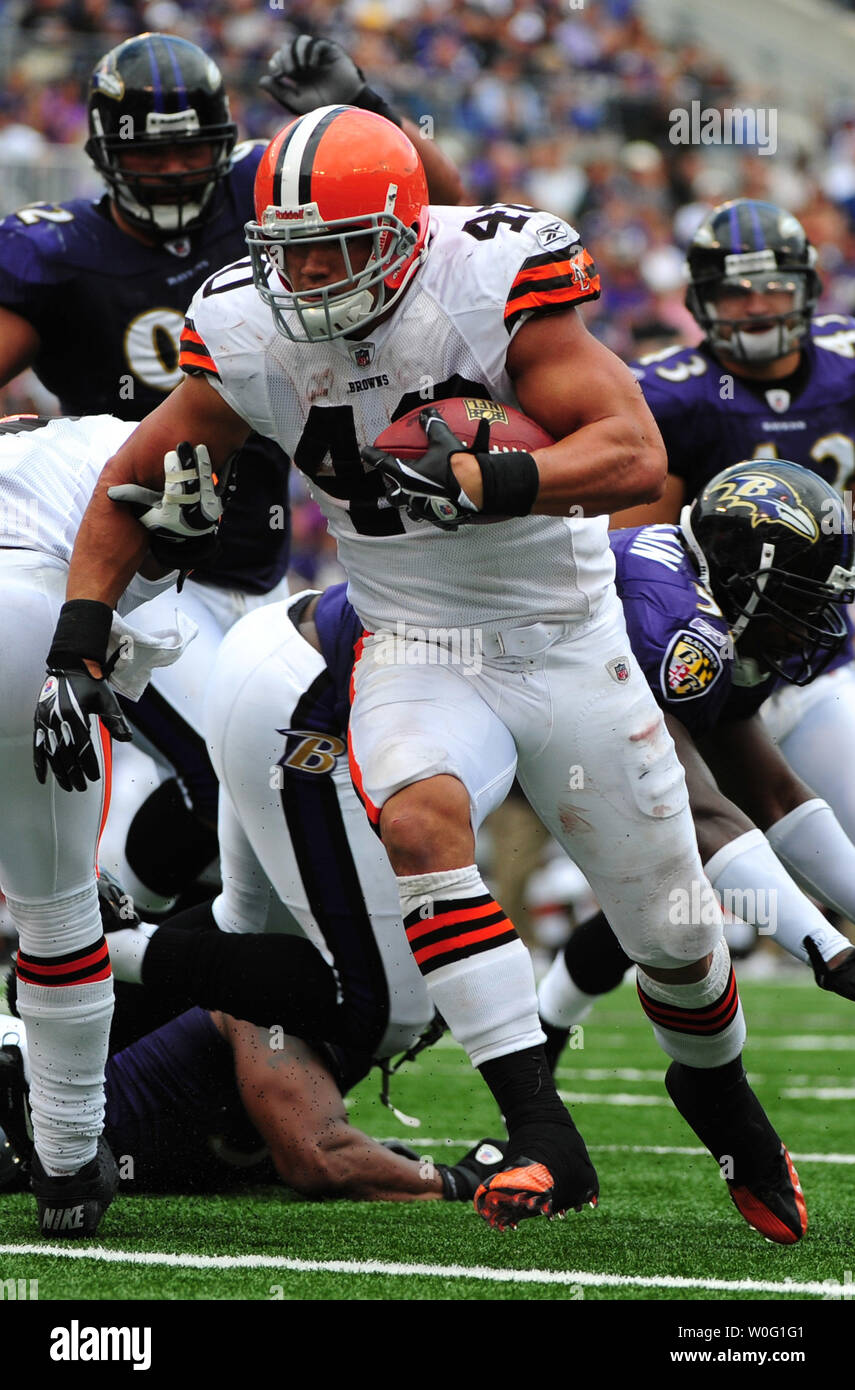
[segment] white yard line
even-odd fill
[[[780,1090],[779,1095],[784,1098],[797,1099],[813,1099],[826,1101],[850,1100],[855,1099],[855,1087],[848,1087],[833,1086],[829,1087],[793,1087]]]
[[[713,1292],[757,1292],[846,1298],[854,1286],[832,1281],[792,1281],[728,1280],[674,1276],[633,1276],[584,1271],[520,1270],[458,1265],[430,1265],[376,1261],[315,1261],[263,1255],[209,1256],[186,1253],[140,1252],[91,1247],[33,1244],[0,1244],[0,1255],[24,1255],[93,1260],[102,1263],[193,1269],[259,1269],[282,1270],[300,1273],[333,1273],[475,1280],[494,1283],[564,1285],[580,1287],[698,1289]]]
[[[610,1153],[645,1154],[665,1156],[700,1156],[709,1157],[707,1150],[702,1147],[605,1144],[601,1145],[592,1144],[587,1146],[590,1152]],[[413,1134],[390,1136],[377,1142],[386,1142],[390,1139],[403,1140],[415,1148],[470,1148],[482,1141],[478,1138],[457,1137],[451,1138],[429,1137]],[[792,1159],[796,1162],[838,1165],[855,1165],[855,1154],[843,1153],[813,1153],[791,1152]]]
[[[665,1106],[672,1107],[672,1102],[667,1095],[654,1095],[639,1093],[593,1093],[559,1090],[558,1094],[561,1100],[567,1103],[597,1105],[624,1106]]]

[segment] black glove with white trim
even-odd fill
[[[118,701],[105,678],[94,678],[84,666],[84,658],[98,663],[107,676],[116,661],[107,662],[106,651],[113,613],[108,605],[88,600],[73,600],[63,605],[47,661],[48,673],[39,695],[34,718],[34,766],[37,780],[44,784],[49,766],[62,789],[84,791],[88,782],[97,782],[101,775],[101,762],[91,724],[92,716],[98,717],[112,737],[120,741],[130,741],[132,734]]]
[[[222,515],[222,498],[230,473],[230,460],[217,478],[214,474],[209,454],[205,445],[193,446],[185,440],[164,457],[165,486],[162,492],[131,484],[113,485],[107,489],[110,499],[127,505],[150,534],[150,546],[153,557],[168,569],[176,568],[186,571],[201,563],[208,563],[216,556],[218,549],[217,528]]]
[[[456,437],[435,407],[428,407],[418,416],[429,442],[429,448],[418,460],[406,461],[372,447],[361,449],[361,457],[368,467],[380,469],[389,503],[399,509],[404,509],[413,520],[427,521],[443,530],[455,530],[475,517],[479,512],[459,484],[450,463],[451,456],[456,453],[486,452],[489,447],[489,423],[480,420],[474,443],[469,447]]]
[[[258,82],[284,109],[296,115],[306,114],[320,107],[339,104],[355,106],[381,115],[400,126],[400,120],[386,103],[367,83],[362,71],[342,47],[332,40],[302,34],[283,44],[269,60],[267,74]]]

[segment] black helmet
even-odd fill
[[[814,266],[817,256],[799,221],[791,214],[773,204],[742,198],[715,207],[695,233],[688,250],[687,269],[690,282],[685,303],[714,348],[738,360],[759,363],[772,361],[792,352],[806,332],[822,286]],[[756,331],[757,318],[722,318],[717,312],[717,298],[723,288],[733,293],[788,291],[793,293],[793,310],[768,317],[768,332],[743,332],[750,323]]]
[[[146,33],[124,42],[101,58],[92,75],[88,99],[90,137],[85,150],[108,184],[124,218],[135,227],[164,240],[180,237],[201,225],[209,213],[213,191],[228,172],[236,133],[219,68],[200,48],[184,39],[158,33]],[[167,148],[197,149],[210,148],[210,159],[177,172],[157,172],[123,168],[123,156]]]
[[[743,462],[720,473],[709,482],[693,503],[684,507],[680,522],[685,541],[697,564],[703,585],[710,591],[730,625],[738,660],[745,655],[797,685],[804,685],[820,674],[845,643],[847,635],[842,606],[854,600],[855,578],[852,569],[852,526],[839,495],[818,475],[790,461]]]

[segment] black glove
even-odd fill
[[[85,791],[87,782],[97,782],[100,777],[100,765],[90,725],[91,715],[97,716],[117,741],[130,741],[132,733],[114,693],[104,679],[95,679],[86,670],[64,671],[50,668],[39,695],[34,721],[34,765],[38,782],[45,783],[48,764],[63,790]]]
[[[47,661],[48,674],[39,695],[34,718],[34,767],[38,781],[44,784],[49,765],[63,790],[85,790],[87,781],[96,782],[100,777],[100,765],[91,730],[91,715],[99,717],[111,736],[120,741],[129,741],[133,734],[106,679],[90,676],[83,659],[97,662],[107,676],[119,653],[107,662],[106,650],[112,619],[112,609],[105,604],[89,600],[72,600],[63,605]]]
[[[820,988],[833,992],[848,1000],[855,1000],[855,949],[837,966],[830,969],[812,938],[807,935],[802,943],[808,953],[816,981]]]
[[[394,507],[406,510],[411,519],[428,521],[443,530],[455,530],[473,519],[477,510],[462,490],[450,464],[451,455],[488,449],[489,425],[484,419],[479,424],[473,445],[467,446],[456,437],[435,407],[428,407],[419,415],[419,421],[428,438],[429,448],[418,460],[404,461],[373,447],[361,449],[361,457],[368,467],[380,469],[388,499]]]
[[[443,1184],[443,1196],[445,1200],[472,1200],[479,1187],[487,1178],[502,1170],[509,1145],[507,1141],[484,1139],[467,1152],[455,1166],[436,1165]]]
[[[375,112],[400,125],[400,121],[385,101],[368,86],[361,70],[342,47],[332,40],[302,34],[283,44],[268,62],[268,74],[261,78],[259,84],[285,109],[295,115],[302,115],[324,106],[341,104],[355,106]]]
[[[211,564],[221,551],[218,526],[223,510],[222,498],[229,483],[232,459],[228,460],[219,476],[215,477],[207,448],[203,444],[196,447],[185,441],[164,457],[164,488],[162,492],[130,484],[115,485],[108,488],[108,495],[112,501],[125,503],[150,534],[150,551],[157,562],[168,570],[178,569],[182,572],[177,586],[180,593],[186,573],[202,564]]]

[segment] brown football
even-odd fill
[[[512,406],[481,398],[460,397],[426,402],[389,425],[375,441],[375,447],[404,460],[414,460],[424,454],[429,442],[419,420],[420,413],[429,406],[434,406],[463,445],[472,445],[481,420],[486,418],[490,424],[490,453],[522,451],[527,452],[550,445],[555,442],[543,428]],[[503,517],[478,515],[470,516],[470,522],[488,524],[508,519]]]
[[[530,451],[555,443],[550,435],[539,425],[511,406],[485,399],[460,397],[427,402],[390,424],[375,441],[375,447],[406,460],[418,459],[425,451],[429,444],[419,420],[420,413],[429,406],[435,407],[451,429],[464,445],[472,445],[480,421],[485,418],[490,422],[490,452]]]

